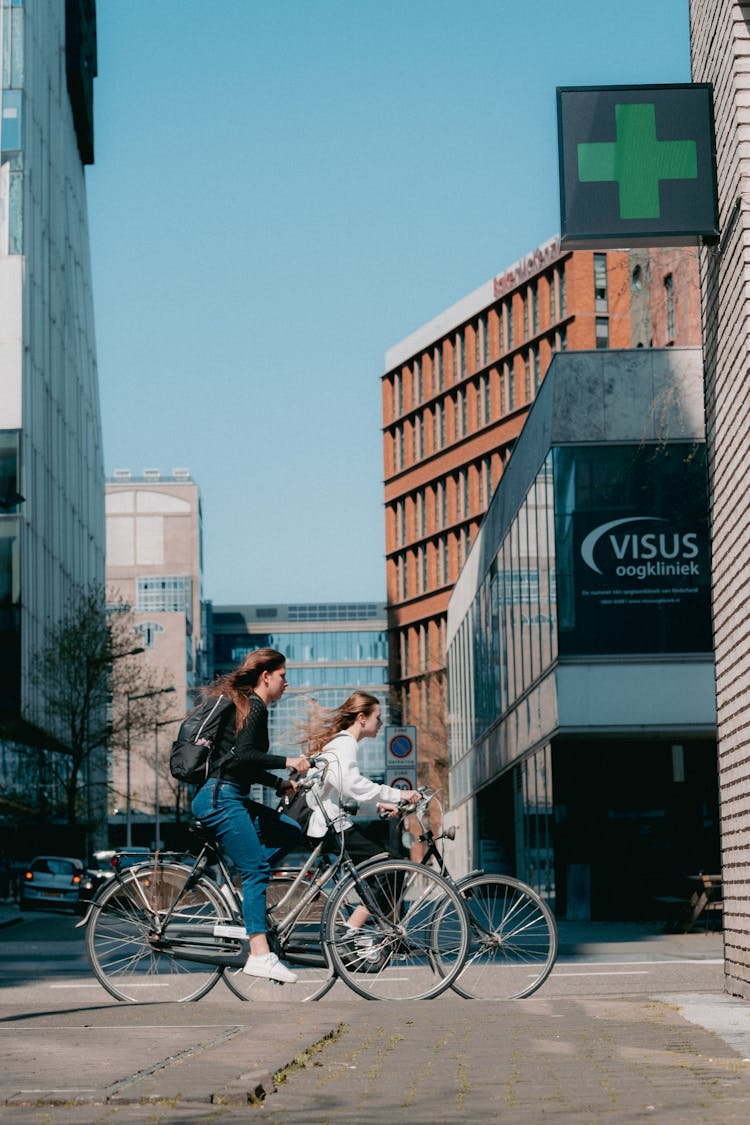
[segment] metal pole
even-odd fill
[[[154,790],[155,812],[155,849],[160,850],[160,815],[159,792],[159,760],[158,737],[158,723],[155,723],[154,729],[155,743],[154,750],[155,772],[155,786]]]
[[[126,848],[132,847],[132,828],[131,805],[131,743],[130,720],[130,704],[131,698],[128,694],[126,698]]]

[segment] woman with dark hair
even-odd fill
[[[291,819],[249,798],[251,784],[258,783],[273,787],[279,796],[294,790],[294,783],[269,773],[271,769],[291,769],[303,775],[311,764],[306,757],[289,757],[269,753],[268,706],[280,699],[287,685],[285,655],[266,647],[250,653],[238,668],[219,679],[205,691],[205,697],[223,697],[231,701],[214,742],[213,765],[206,781],[195,795],[192,805],[193,814],[214,832],[223,849],[239,870],[242,878],[243,914],[251,952],[243,971],[251,975],[292,983],[297,976],[270,951],[266,931],[266,892],[272,864],[301,840],[299,826]]]
[[[395,815],[399,800],[415,804],[421,797],[417,791],[404,791],[372,781],[361,773],[357,761],[358,744],[362,739],[376,736],[382,724],[380,701],[367,692],[355,691],[339,707],[329,711],[320,710],[309,724],[305,739],[308,755],[316,757],[318,765],[324,770],[317,795],[336,829],[344,831],[346,851],[357,864],[389,849],[371,840],[353,824],[346,811],[346,805],[373,802],[383,803],[386,810]],[[316,842],[328,833],[325,817],[314,797],[309,794],[307,803],[312,810],[306,831]],[[359,939],[358,932],[369,916],[364,906],[357,906],[349,919],[350,937],[355,945],[362,946],[365,938]],[[337,850],[338,844],[332,832],[329,850]]]

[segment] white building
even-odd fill
[[[33,654],[44,644],[47,627],[60,618],[71,588],[104,581],[104,480],[87,222],[85,165],[93,162],[93,79],[96,72],[95,0],[0,0],[0,53],[2,88],[0,127],[0,645],[4,670],[0,680],[0,793],[27,768],[24,742],[40,745],[47,722],[44,698],[31,692],[28,677]]]

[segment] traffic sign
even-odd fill
[[[389,780],[388,784],[393,788],[405,791],[413,790],[415,787],[415,783],[411,778],[400,776]]]
[[[414,725],[388,725],[385,730],[386,752],[386,784],[392,787],[402,789],[415,789],[417,784],[417,731]]]

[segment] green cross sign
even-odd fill
[[[633,247],[655,245],[685,245],[717,240],[719,235],[712,90],[708,83],[652,86],[566,87],[557,89],[560,157],[561,237],[563,248]]]
[[[578,171],[581,182],[617,181],[619,188],[620,217],[624,219],[655,218],[660,217],[659,183],[667,179],[695,179],[697,175],[697,151],[695,140],[657,140],[655,105],[647,104],[616,104],[616,142],[578,144]]]

